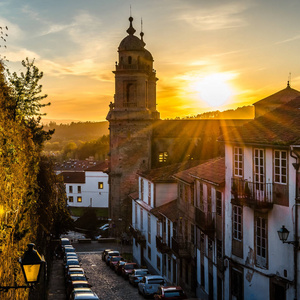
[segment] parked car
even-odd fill
[[[159,286],[164,285],[166,284],[164,279],[162,276],[156,275],[146,275],[148,276],[144,276],[142,280],[138,283],[138,290],[139,294],[141,294],[145,297],[147,297],[155,295],[157,293]]]
[[[187,296],[183,290],[180,286],[160,286],[158,289],[157,294],[154,295],[154,299],[157,300],[166,299],[171,300],[175,300],[188,299]]]
[[[115,272],[119,275],[123,274],[122,273],[122,267],[125,265],[126,261],[119,261],[115,266]]]
[[[89,293],[93,291],[89,288],[79,287],[81,288],[74,288],[70,295],[69,299],[67,300],[74,300],[76,294],[77,295],[81,293]]]
[[[129,283],[135,286],[137,286],[140,281],[141,281],[144,276],[149,275],[150,275],[150,273],[148,269],[134,269],[132,273],[129,275],[128,280],[129,278]]]
[[[69,275],[72,274],[81,274],[85,275],[85,273],[83,269],[84,268],[78,267],[74,267],[76,268],[68,268],[68,269],[65,274],[66,282],[67,280]]]
[[[113,251],[115,250],[113,249],[105,249],[102,254],[102,260],[105,261],[106,256],[108,252]]]
[[[68,286],[71,282],[78,281],[87,281],[88,279],[84,274],[72,273],[73,274],[69,274],[66,281],[67,283]]]
[[[91,288],[92,286],[87,282],[89,281],[72,281],[68,284],[67,289],[67,299],[69,298],[73,290],[73,289],[78,288],[83,288],[81,287],[87,288]]]
[[[92,292],[87,292],[89,293],[76,293],[70,297],[74,297],[69,299],[71,300],[100,300],[98,296],[97,297],[96,293]]]
[[[108,252],[105,258],[107,266],[108,265],[109,265],[111,257],[116,256],[120,256],[120,255],[119,251],[111,251],[109,252]]]
[[[133,271],[133,270],[138,268],[138,265],[135,263],[130,262],[132,263],[127,262],[129,263],[125,263],[122,267],[122,276],[126,279],[128,279],[128,277]]]
[[[67,245],[71,245],[71,243],[69,239],[67,238],[61,238],[60,240],[60,244],[63,246]]]
[[[105,230],[109,228],[109,224],[105,224],[100,227],[98,228],[101,230]]]
[[[116,268],[114,268],[117,263],[122,260],[124,260],[122,256],[113,256],[112,258],[111,256],[110,263],[110,268],[114,270]]]
[[[71,259],[67,259],[65,263],[65,271],[67,271],[67,269],[71,266],[73,266],[80,267],[79,260],[77,259],[73,259],[69,258]]]

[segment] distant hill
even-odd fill
[[[218,111],[204,112],[206,113],[199,114],[193,118],[200,119],[253,119],[254,117],[254,107],[251,105],[248,106],[240,107],[236,109],[232,109],[228,110],[222,112]]]
[[[44,130],[55,129],[55,132],[51,138],[51,142],[60,142],[73,140],[74,141],[80,141],[84,142],[98,139],[104,135],[109,135],[109,129],[108,131],[109,124],[106,120],[102,122],[76,122],[78,123],[73,122],[69,124],[62,124],[58,125],[54,122],[50,122],[49,124],[44,126]]]

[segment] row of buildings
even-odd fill
[[[299,298],[300,274],[298,235],[299,227],[298,215],[299,195],[300,133],[300,92],[288,86],[284,89],[254,104],[255,118],[251,120],[161,120],[156,101],[156,72],[153,68],[153,55],[145,48],[144,33],[137,37],[130,17],[126,36],[118,46],[118,60],[115,65],[115,94],[107,116],[110,131],[109,176],[109,213],[112,221],[122,220],[122,228],[129,228],[133,238],[133,251],[134,259],[154,272],[163,275],[170,284],[180,285],[191,294],[201,299],[228,300],[264,299],[286,300]]]
[[[163,276],[171,284],[181,285],[189,294],[201,299],[228,300],[264,299],[287,300],[300,298],[299,227],[298,215],[300,178],[299,174],[300,152],[300,93],[288,84],[286,88],[254,104],[255,118],[251,120],[161,120],[156,103],[156,72],[153,68],[153,56],[145,49],[144,32],[137,37],[130,16],[127,34],[118,47],[118,60],[115,65],[115,94],[107,116],[110,133],[110,148],[108,169],[103,174],[107,180],[94,179],[94,171],[87,169],[78,182],[70,177],[76,174],[64,174],[69,202],[73,201],[82,206],[95,206],[98,198],[102,196],[101,181],[108,197],[103,203],[108,205],[110,220],[123,229],[129,229],[133,237],[133,256],[138,263]],[[88,194],[90,190],[88,182],[92,183],[95,193]],[[79,198],[85,190],[88,197]]]
[[[300,96],[274,110],[240,127],[235,127],[219,138],[219,142],[225,145],[225,155],[202,163],[196,162],[173,165],[138,173],[138,193],[132,193],[132,222],[130,229],[133,236],[133,255],[137,262],[164,276],[170,284],[179,285],[201,299],[279,299],[298,299],[300,283],[299,276],[299,246],[298,242],[299,220],[298,213],[300,186],[299,166],[300,158]],[[287,229],[290,233],[286,244],[281,241],[277,232],[287,234]]]

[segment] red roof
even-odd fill
[[[172,200],[174,201],[171,201],[158,207],[151,209],[150,213],[151,212],[154,215],[159,218],[161,218],[161,215],[165,216],[173,222],[176,221],[177,217],[178,210],[177,205],[177,200]]]
[[[90,167],[86,168],[85,171],[99,171],[106,172],[108,169],[108,162],[106,161],[104,162],[102,162]]]
[[[62,172],[61,175],[62,175],[64,179],[64,183],[85,183],[85,172]]]
[[[174,175],[174,177],[180,180],[182,180],[188,183],[192,183],[193,178],[196,178],[219,186],[225,184],[225,158],[223,157],[219,157],[210,160],[202,164],[200,164],[194,167],[178,173]]]
[[[300,140],[300,97],[298,97],[266,114],[254,120],[249,122],[242,126],[234,128],[219,138],[219,141],[239,143],[265,145],[280,145],[285,146],[295,144],[299,144]]]

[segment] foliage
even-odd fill
[[[95,210],[92,210],[94,209],[87,207],[89,208],[86,208],[83,214],[80,218],[76,220],[74,226],[77,228],[83,229],[87,231],[87,234],[93,237],[95,232],[97,231],[98,221],[98,219]]]
[[[21,72],[19,76],[16,72],[11,73],[7,70],[8,81],[11,88],[10,90],[11,96],[6,102],[7,116],[11,118],[14,121],[22,122],[32,131],[33,137],[33,141],[40,146],[45,140],[49,140],[54,131],[50,130],[47,132],[43,129],[43,125],[40,124],[42,114],[40,109],[50,105],[50,102],[45,104],[41,103],[48,95],[39,95],[42,91],[42,86],[39,82],[43,76],[43,72],[40,72],[38,68],[34,64],[34,60],[30,62],[28,58],[27,59],[22,61],[22,65],[26,70],[26,72]]]
[[[40,116],[35,119],[31,116],[28,118],[19,111],[15,116],[11,104],[17,103],[14,87],[8,84],[4,76],[3,67],[0,61],[0,192],[0,286],[24,285],[24,278],[17,260],[27,248],[27,244],[31,242],[36,243],[38,251],[50,259],[53,256],[49,255],[49,240],[45,237],[58,235],[68,229],[70,218],[65,205],[65,197],[62,181],[53,173],[51,163],[41,156],[41,147],[44,140],[49,137],[38,124]],[[10,290],[6,293],[1,293],[1,299],[10,299],[21,300],[28,299],[29,290]],[[34,113],[34,110],[29,112]]]

